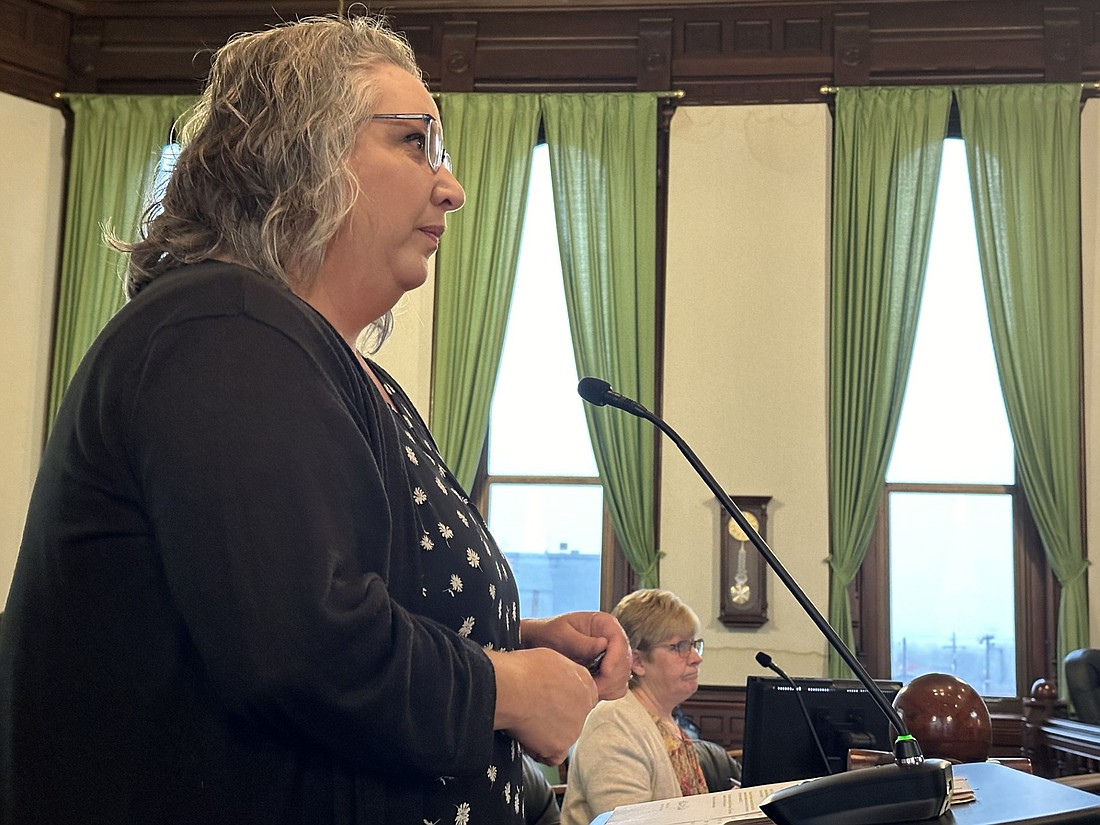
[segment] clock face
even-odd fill
[[[742,542],[750,540],[748,536],[735,521],[731,518],[728,523],[727,529],[731,537],[738,542]],[[747,511],[743,513],[746,519],[755,531],[759,532],[759,521],[753,513]]]

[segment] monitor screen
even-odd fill
[[[791,685],[780,678],[749,676],[747,680],[745,722],[742,759],[742,786],[748,786],[815,777],[845,771],[847,764],[847,752],[851,747],[893,752],[894,735],[890,722],[867,689],[856,680],[794,678],[829,764],[828,772]],[[878,681],[878,685],[891,703],[902,686],[900,682]]]

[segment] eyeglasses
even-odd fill
[[[658,647],[663,647],[675,652],[682,658],[688,659],[692,650],[701,657],[704,649],[704,640],[700,638],[689,640],[684,640],[677,643],[658,645]]]
[[[444,146],[442,125],[439,120],[430,114],[408,113],[401,114],[376,114],[371,117],[375,119],[394,120],[419,120],[423,122],[425,128],[426,138],[424,142],[424,150],[426,159],[433,173],[437,173],[441,166],[451,171],[451,159]]]

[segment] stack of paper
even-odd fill
[[[729,791],[669,799],[617,807],[604,825],[726,825],[731,822],[737,825],[760,825],[772,822],[760,809],[760,804],[770,793],[798,784],[803,780],[736,789]],[[976,796],[964,776],[955,775],[952,782],[951,805],[974,802]]]

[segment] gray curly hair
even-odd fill
[[[376,99],[371,70],[389,63],[423,80],[410,45],[379,16],[366,15],[355,17],[309,17],[259,32],[238,34],[217,51],[202,95],[196,106],[182,118],[179,131],[182,148],[162,199],[145,213],[140,241],[128,244],[111,238],[112,245],[129,255],[125,286],[129,298],[168,269],[214,257],[226,257],[296,290],[309,286],[321,265],[326,247],[355,203],[359,186],[348,165],[358,131],[374,111]],[[372,329],[379,346],[393,323],[389,312]]]

